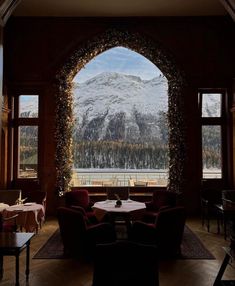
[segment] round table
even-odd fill
[[[133,220],[141,219],[141,218],[146,207],[145,203],[141,202],[139,202],[128,199],[129,200],[121,200],[122,204],[120,207],[116,207],[116,200],[108,200],[97,202],[94,204],[93,208],[96,216],[98,220],[102,220],[106,213],[108,213],[113,221],[116,222],[118,218],[126,222],[127,231],[130,227],[132,219]]]
[[[3,217],[7,218],[12,216],[16,214],[18,214],[18,216],[16,220],[17,225],[19,225],[21,230],[22,229],[24,228],[26,232],[32,232],[36,231],[37,232],[41,222],[42,221],[44,220],[44,209],[42,205],[41,204],[31,203],[24,203],[26,204],[13,205],[8,207],[3,210]]]
[[[4,203],[0,203],[0,212],[1,212],[8,207],[9,207],[9,205]]]

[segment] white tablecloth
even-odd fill
[[[101,201],[94,204],[93,208],[98,219],[100,221],[106,212],[121,214],[129,214],[136,218],[137,218],[141,217],[142,213],[146,207],[145,203],[131,200],[122,200],[122,205],[119,207],[115,207],[116,203],[116,200],[108,200],[104,201]]]
[[[12,216],[16,214],[18,214],[18,216],[16,220],[17,225],[19,225],[21,229],[24,228],[26,232],[32,232],[36,231],[37,232],[39,227],[41,223],[44,219],[44,208],[41,204],[31,203],[25,203],[27,204],[17,205],[13,205],[8,207],[3,210],[3,216],[7,218]]]

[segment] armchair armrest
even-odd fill
[[[3,218],[3,221],[7,221],[14,220],[18,217],[18,214],[16,214],[10,217]]]
[[[153,202],[151,201],[147,201],[149,202],[145,202],[146,210],[152,210],[150,211],[155,210],[156,212],[157,209]]]
[[[87,225],[87,230],[86,234],[87,236],[87,240],[96,244],[101,243],[105,243],[114,242],[116,239],[116,234],[115,229],[113,225],[109,223],[99,223],[99,224],[88,226]]]
[[[165,210],[166,209],[171,208],[171,205],[163,205],[165,206],[161,206],[159,209],[159,211]]]
[[[133,241],[145,244],[155,244],[156,242],[156,231],[155,224],[151,224],[145,223],[141,221],[138,221],[134,222],[131,228],[129,235],[129,239]]]
[[[85,215],[86,217],[86,211],[84,210],[85,209],[79,206],[72,205],[71,208],[82,213],[84,217]]]

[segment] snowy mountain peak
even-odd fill
[[[91,140],[99,140],[103,139],[118,140],[136,141],[141,137],[142,139],[159,137],[159,127],[157,123],[160,114],[167,111],[168,107],[168,99],[167,92],[168,86],[166,78],[162,77],[158,77],[151,80],[143,80],[137,76],[116,73],[104,72],[94,77],[79,85],[74,87],[74,113],[77,118],[78,127],[77,132],[77,136],[82,139]]]

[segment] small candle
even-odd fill
[[[22,197],[21,190],[19,196],[19,201],[21,201]]]

